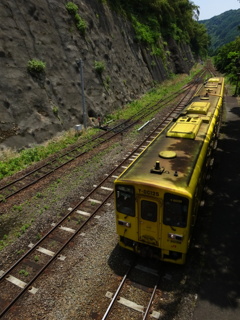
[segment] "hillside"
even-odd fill
[[[92,123],[89,118],[100,115],[103,117],[114,110],[135,99],[154,86],[154,82],[160,82],[167,78],[173,73],[185,73],[189,71],[194,62],[190,47],[184,43],[179,43],[169,36],[167,40],[161,43],[162,48],[161,55],[154,55],[148,47],[137,41],[135,31],[131,23],[123,16],[116,13],[109,8],[105,1],[91,0],[77,0],[77,25],[75,17],[66,8],[66,0],[32,0],[23,2],[3,0],[0,3],[0,26],[1,30],[0,51],[0,66],[1,70],[0,85],[0,150],[7,147],[19,149],[41,143],[61,132],[75,127],[76,124],[83,123],[82,100],[80,74],[77,62],[82,58],[85,89],[85,98],[87,110],[88,124]],[[38,60],[45,64],[44,72],[30,73],[27,66],[31,60]]]
[[[215,51],[220,47],[236,39],[236,37],[240,35],[240,30],[239,32],[238,27],[240,24],[240,9],[236,10],[230,10],[223,13],[208,20],[204,20],[198,21],[201,23],[205,25],[209,34],[211,38],[211,41],[210,54],[214,54]]]

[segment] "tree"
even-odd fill
[[[210,41],[205,28],[197,22],[199,14],[199,7],[194,4],[193,1],[185,0],[108,0],[108,3],[116,10],[126,15],[132,21],[136,31],[138,31],[137,36],[138,40],[143,39],[145,43],[150,42],[145,39],[157,42],[156,36],[157,37],[167,40],[171,37],[177,41],[187,43],[191,45],[193,51],[198,55],[205,56]]]
[[[207,33],[206,27],[202,24],[199,24],[199,23],[195,21],[195,22],[193,25],[193,30],[191,38],[191,45],[192,49],[196,54],[197,55],[201,57],[206,57],[208,54],[208,49],[210,45],[211,42],[210,37]]]
[[[236,84],[239,78],[240,68],[240,38],[239,36],[236,40],[225,45],[219,49],[217,55],[215,56],[214,63],[217,69],[221,72],[226,74],[232,84]]]

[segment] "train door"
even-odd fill
[[[149,245],[158,246],[159,248],[160,244],[159,242],[160,224],[160,218],[159,209],[160,207],[157,201],[150,201],[146,199],[142,198],[139,199],[138,207],[140,208],[139,213],[139,241],[145,243]]]

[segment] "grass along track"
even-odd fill
[[[104,178],[99,184],[80,200],[68,214],[61,213],[64,217],[34,245],[16,262],[6,272],[2,271],[1,280],[1,284],[3,284],[2,292],[6,292],[6,296],[2,297],[2,307],[0,315],[4,315],[21,296],[27,289],[31,287],[34,282],[48,266],[52,261],[56,259],[65,247],[80,231],[85,226],[85,222],[80,221],[77,215],[89,216],[86,223],[101,209],[104,203],[109,199],[113,192],[112,186],[114,178],[120,174],[123,168],[129,164],[146,146],[149,141],[153,140],[156,136],[173,117],[177,113],[186,105],[186,99],[190,99],[188,91],[183,99],[178,104],[164,115],[166,116],[161,115],[162,120],[158,123],[157,127],[146,136],[134,150],[127,155],[125,159]],[[36,274],[32,275],[31,280],[26,284],[16,277],[15,267],[16,267],[29,273],[25,264],[27,260],[27,265],[31,264],[31,270],[35,271]],[[36,261],[30,260],[29,256],[31,255],[32,259],[37,256],[37,251],[45,253],[51,257],[40,269],[36,267]],[[49,245],[45,242],[49,238],[48,242],[52,243],[55,238],[58,245],[60,241],[60,248],[55,249],[56,252],[49,250]],[[9,282],[22,286],[22,292],[15,294],[15,290],[9,287]],[[65,232],[70,233],[70,236],[64,239],[62,233],[66,234]],[[13,291],[14,298],[9,298],[10,292]],[[39,250],[41,242],[45,243],[45,248],[41,247]],[[97,207],[92,213],[93,205],[97,205]],[[80,228],[75,226],[80,223]],[[103,194],[104,193],[104,200],[102,200]],[[5,302],[9,300],[11,301],[9,303]],[[199,86],[196,84],[195,89]],[[34,249],[36,253],[32,253]],[[33,293],[37,293],[35,289]]]

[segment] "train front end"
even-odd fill
[[[120,246],[146,257],[150,257],[179,264],[185,263],[189,242],[189,223],[191,223],[189,216],[191,201],[187,195],[184,196],[156,188],[139,184],[117,183],[115,185],[116,222]]]
[[[115,205],[117,232],[120,238],[119,243],[123,247],[146,256],[150,256],[161,260],[179,264],[185,263],[187,253],[200,202],[205,179],[211,160],[212,151],[215,145],[218,133],[224,86],[224,78],[211,78],[177,117],[167,125],[124,171],[115,181]]]

